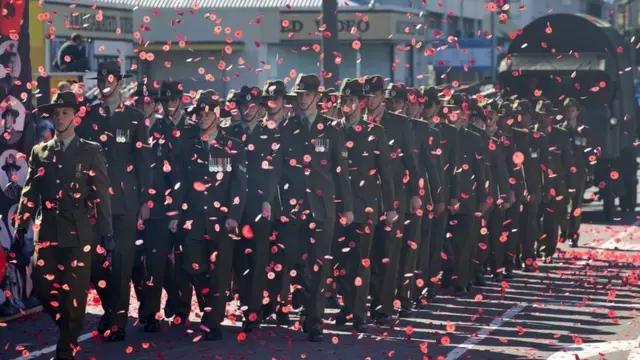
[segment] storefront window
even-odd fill
[[[428,25],[430,29],[436,29],[440,30],[444,28],[443,19],[443,15],[440,13],[430,13],[426,16],[428,16]]]
[[[113,56],[95,55],[92,60],[91,58],[92,64],[92,69],[96,69],[98,68],[98,64],[105,61],[118,61],[119,57],[117,56]]]
[[[475,29],[476,31],[475,24],[475,20],[466,18],[464,19],[463,20],[463,28],[464,34],[463,32],[463,37],[467,38],[471,38],[475,37]]]

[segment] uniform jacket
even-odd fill
[[[243,142],[247,164],[248,188],[246,203],[244,209],[244,222],[255,222],[262,211],[262,202],[269,202],[273,209],[280,203],[276,201],[279,180],[281,176],[283,159],[280,141],[281,137],[273,121],[270,125],[265,121],[259,121],[249,135],[246,131],[242,123],[221,129],[222,132]]]
[[[456,167],[454,178],[452,181],[457,181],[459,185],[459,193],[452,197],[459,200],[460,204],[459,213],[472,214],[478,211],[479,205],[487,200],[487,193],[485,188],[487,167],[483,154],[485,153],[484,144],[480,135],[464,127],[459,130],[458,140],[459,138],[459,162]]]
[[[247,165],[244,147],[241,141],[226,135],[219,131],[215,139],[195,139],[189,149],[182,152],[181,164],[178,170],[180,185],[174,200],[174,209],[184,209],[182,217],[185,221],[185,228],[189,230],[188,238],[199,240],[203,238],[205,229],[211,222],[222,223],[230,218],[240,222],[246,201],[247,191]]]
[[[424,184],[419,188],[424,191],[425,205],[432,206],[437,203],[444,203],[443,172],[441,165],[441,149],[439,152],[439,146],[441,142],[440,132],[436,128],[421,120],[412,119],[411,123],[415,140],[416,148],[415,153],[418,160],[418,164],[425,179]]]
[[[175,149],[177,141],[173,133],[174,127],[169,124],[166,119],[156,119],[150,128],[151,154],[151,173],[152,179],[149,193],[150,207],[150,218],[155,219],[167,218],[172,219],[176,218],[178,214],[177,211],[172,211],[170,204],[172,200],[176,185],[176,172],[178,171],[179,151]]]
[[[135,108],[128,106],[123,106],[116,110],[112,117],[107,109],[99,106],[93,106],[76,129],[77,136],[100,144],[103,148],[107,163],[107,169],[111,183],[110,187],[112,211],[114,215],[133,213],[137,213],[142,203],[148,201],[152,178],[150,169],[151,163],[151,149],[149,145],[148,128],[145,123],[144,115]]]
[[[17,214],[17,228],[26,228],[35,215],[35,238],[35,242],[48,242],[57,243],[61,247],[85,246],[92,243],[93,234],[93,224],[97,216],[97,224],[100,234],[104,236],[113,234],[109,190],[109,181],[104,157],[101,153],[101,147],[96,143],[87,141],[76,136],[69,144],[64,153],[55,140],[44,142],[33,147],[28,164],[29,168]]]
[[[443,193],[445,201],[448,205],[449,200],[459,196],[460,190],[457,176],[453,176],[457,169],[456,167],[459,163],[458,132],[455,126],[450,125],[443,121],[434,124],[434,127],[440,131],[441,138],[439,148],[441,151],[440,159],[443,176]]]
[[[354,221],[361,224],[371,220],[374,224],[383,212],[394,210],[393,203],[395,198],[394,191],[393,174],[389,160],[389,147],[384,129],[380,126],[362,119],[352,126],[348,126],[344,120],[338,122],[345,139],[345,145],[348,155],[348,168],[353,199]],[[342,209],[339,204],[337,209]]]
[[[342,211],[353,211],[353,199],[349,179],[347,159],[348,154],[345,147],[344,137],[336,120],[332,120],[319,113],[310,129],[305,125],[300,117],[296,116],[284,120],[278,125],[282,139],[283,155],[283,170],[279,188],[281,203],[281,210],[283,215],[298,218],[304,210],[310,210],[317,221],[333,223],[336,218],[336,204],[340,204]]]
[[[548,178],[549,158],[549,145],[547,135],[539,131],[539,125],[534,125],[526,130],[528,134],[527,139],[530,156],[525,157],[525,173],[527,181],[527,187],[528,193],[532,195],[535,202],[540,203],[543,195],[549,193],[552,185]]]
[[[503,147],[499,137],[490,135],[486,130],[479,128],[475,125],[471,125],[471,130],[479,134],[483,142],[484,153],[483,157],[487,166],[485,187],[487,187],[487,192],[495,205],[499,197],[505,200],[511,187],[509,183],[509,175],[506,164]]]
[[[576,181],[581,178],[583,182],[586,176],[593,176],[594,172],[594,165],[596,157],[595,149],[593,148],[592,133],[590,128],[584,124],[578,123],[576,127],[572,127],[567,120],[560,126],[568,131],[573,151],[576,170]]]
[[[412,133],[411,121],[408,117],[391,112],[385,111],[379,122],[384,128],[389,144],[391,162],[395,187],[394,191],[396,199],[394,203],[398,212],[408,212],[408,201],[410,197],[420,195],[419,187],[421,171],[419,171],[416,153],[415,139]]]
[[[517,204],[523,203],[526,198],[527,190],[527,180],[524,161],[531,157],[528,141],[529,133],[523,130],[515,128],[511,128],[505,131],[499,129],[494,136],[499,138],[503,148],[505,161],[509,176],[509,182],[515,194]],[[519,154],[514,157],[517,152]]]
[[[564,196],[569,196],[568,189],[575,189],[574,182],[575,174],[570,171],[575,171],[574,159],[574,155],[569,134],[567,130],[558,126],[540,126],[539,128],[547,135],[548,143],[548,162],[547,177],[549,181],[550,192],[553,197]]]

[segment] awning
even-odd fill
[[[223,50],[229,45],[233,51],[240,51],[244,49],[244,43],[230,43],[232,44],[221,42],[197,43],[191,43],[187,44],[182,47],[176,42],[175,42],[170,45],[168,50],[165,50],[166,43],[158,43],[136,44],[134,48],[140,51],[150,51],[155,52],[166,51],[170,52],[183,51],[214,51]]]
[[[580,53],[578,58],[573,54],[513,54],[504,58],[499,65],[499,73],[518,71],[545,71],[549,72],[582,71],[596,71],[607,72],[607,65],[608,55],[595,53]]]

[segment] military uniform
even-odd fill
[[[380,324],[386,324],[393,312],[398,276],[406,214],[409,210],[409,201],[411,197],[420,195],[419,186],[421,173],[418,167],[415,150],[414,137],[412,133],[411,120],[402,115],[384,111],[380,119],[368,119],[383,126],[389,143],[390,158],[393,174],[395,199],[393,205],[398,214],[398,219],[390,226],[384,222],[378,223],[374,234],[372,256],[371,304],[372,316]],[[369,94],[384,90],[384,81],[380,75],[365,77],[365,92]]]
[[[243,304],[247,305],[245,320],[245,329],[248,330],[263,317],[260,311],[263,305],[264,293],[269,291],[268,282],[268,272],[276,272],[270,265],[270,256],[272,244],[270,240],[271,221],[262,215],[262,206],[265,202],[275,207],[275,199],[282,169],[282,152],[280,148],[280,136],[274,122],[268,122],[264,120],[258,120],[253,124],[249,125],[247,121],[220,130],[231,137],[241,140],[245,148],[248,180],[248,192],[241,223],[244,229],[251,229],[250,232],[242,231],[242,240],[235,242],[233,266],[236,278],[241,285],[240,297]],[[251,103],[255,106],[262,106],[263,95],[268,95],[258,88],[243,87],[241,91],[241,100],[245,103]],[[276,296],[269,296],[270,301],[276,300]],[[254,315],[258,321],[251,321]],[[269,305],[275,310],[274,304]]]
[[[107,163],[107,169],[111,183],[110,187],[115,246],[110,266],[106,266],[104,257],[99,256],[93,261],[92,282],[96,284],[105,281],[106,287],[97,287],[106,314],[100,325],[100,332],[105,331],[106,315],[112,330],[111,339],[122,339],[127,320],[130,298],[130,284],[135,252],[136,230],[136,222],[140,208],[149,201],[149,191],[151,187],[150,152],[148,131],[143,114],[135,108],[121,104],[115,109],[109,109],[105,103],[91,107],[76,130],[77,135],[82,138],[99,143],[103,148]],[[123,78],[128,75],[120,75],[119,63],[107,61],[99,64],[98,81],[104,81],[107,77]]]
[[[165,307],[165,317],[169,318],[175,316],[174,323],[185,323],[190,313],[193,288],[188,280],[188,275],[184,270],[185,266],[183,242],[187,235],[183,226],[184,218],[175,233],[169,233],[169,256],[165,270],[165,288],[168,297]],[[182,86],[179,82],[165,81],[161,84],[157,100],[163,104],[165,113],[163,119],[156,121],[161,123],[166,137],[166,146],[161,148],[162,152],[168,151],[174,163],[184,158],[186,153],[191,153],[194,141],[198,141],[200,134],[199,128],[193,116],[192,108],[186,108],[181,113],[180,109],[175,109],[175,116],[170,116],[164,104],[171,99],[182,98],[183,94]],[[174,165],[169,177],[165,178],[168,184],[175,183],[175,180],[171,180],[171,176],[175,176],[176,169]],[[157,156],[158,147],[153,155]],[[171,214],[170,219],[174,218],[175,214]]]
[[[336,322],[339,325],[346,323],[348,314],[353,314],[353,322],[355,330],[362,331],[366,320],[366,304],[369,293],[371,265],[370,257],[372,242],[376,224],[390,220],[380,220],[386,212],[394,210],[393,204],[395,197],[391,166],[389,162],[389,151],[388,140],[382,127],[367,121],[364,117],[351,125],[344,119],[338,123],[346,142],[351,189],[353,196],[354,222],[346,227],[339,223],[336,224],[334,238],[334,276],[337,282],[339,293],[343,295],[344,305],[337,317]],[[344,79],[338,95],[363,97],[363,85],[356,79]],[[338,203],[338,209],[343,207]]]
[[[104,248],[97,246],[93,240],[94,223],[97,231],[103,236],[113,235],[109,189],[109,181],[105,161],[98,144],[74,136],[65,140],[55,139],[35,145],[28,161],[29,169],[17,214],[16,228],[24,232],[34,218],[36,248],[32,276],[35,293],[44,309],[58,325],[60,333],[56,351],[56,359],[73,359],[78,337],[83,329],[88,286],[91,272],[92,254],[98,252],[104,253]],[[79,108],[73,92],[62,92],[55,97],[52,104],[41,106],[38,111],[48,114],[56,107],[66,107]]]
[[[176,199],[184,211],[182,215],[185,222],[183,226],[186,235],[183,241],[184,259],[184,268],[193,284],[200,309],[204,312],[202,323],[206,328],[204,337],[208,340],[217,340],[221,338],[220,325],[224,318],[227,299],[226,293],[231,284],[233,241],[240,238],[238,232],[228,232],[225,226],[227,219],[240,221],[246,201],[247,191],[246,157],[244,147],[240,140],[227,136],[219,128],[217,134],[211,138],[205,135],[193,141],[192,145],[183,149],[181,156],[181,164],[178,170],[181,176],[181,186]]]
[[[285,266],[289,268],[297,263],[303,262],[300,272],[291,281],[303,287],[305,295],[305,308],[307,312],[304,325],[310,340],[317,341],[322,339],[320,328],[326,302],[324,294],[331,269],[325,257],[330,256],[336,215],[336,203],[345,212],[353,212],[353,200],[349,183],[347,157],[344,138],[336,123],[318,112],[314,119],[298,116],[292,117],[280,123],[284,161],[283,172],[279,187],[282,206],[280,219],[287,224],[278,233],[281,249],[287,252]],[[312,74],[300,74],[294,86],[294,92],[317,92],[320,84],[319,78]],[[307,255],[304,260],[297,255],[304,251]],[[284,278],[284,286],[289,286]]]
[[[562,216],[562,220],[561,227],[564,238],[572,240],[572,246],[576,247],[578,245],[582,211],[583,197],[587,184],[593,181],[594,173],[594,164],[597,158],[595,151],[592,145],[591,132],[589,127],[579,122],[573,125],[568,121],[566,121],[560,126],[568,131],[574,155],[576,173],[574,175],[575,185],[576,191],[569,195],[570,206],[568,216]],[[580,105],[573,99],[567,99],[564,107]]]
[[[544,254],[547,259],[554,256],[559,236],[559,227],[564,214],[565,217],[568,204],[569,196],[575,191],[574,178],[576,170],[574,164],[574,157],[569,132],[563,128],[551,125],[547,126],[541,125],[540,130],[546,134],[549,143],[547,177],[549,181],[549,197],[543,202],[542,207],[539,211],[543,221],[543,235],[540,239],[538,246],[538,254]],[[549,101],[539,101],[537,111],[542,114],[553,114],[557,112]]]

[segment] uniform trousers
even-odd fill
[[[430,251],[430,244],[432,221],[428,213],[421,216],[414,214],[406,214],[406,219],[408,219],[408,224],[406,224],[402,244],[397,283],[397,294],[405,306],[410,306],[407,302],[416,298],[420,295],[416,293],[416,281],[421,272],[418,267],[419,257],[423,256],[429,257],[428,253],[425,255],[422,253]]]
[[[556,250],[559,237],[559,227],[562,220],[566,215],[568,200],[567,196],[565,196],[559,200],[555,198],[552,199],[548,202],[542,203],[539,209],[539,217],[542,217],[542,235],[538,243],[538,254],[542,255],[543,254],[547,257],[553,257]]]
[[[131,213],[112,216],[114,235],[115,247],[111,255],[110,263],[104,254],[100,254],[94,251],[93,256],[91,275],[91,280],[94,284],[100,297],[105,314],[109,314],[109,324],[112,331],[126,328],[130,299],[130,286],[136,249],[136,233],[137,213]],[[96,232],[95,237],[98,244],[101,238]]]
[[[92,252],[95,252],[95,247],[86,250],[83,246],[67,247],[50,246],[46,247],[37,247],[35,252],[32,276],[35,293],[44,310],[57,324],[60,334],[56,349],[56,359],[73,359],[74,348],[77,344],[78,337],[83,329],[88,288],[91,272]]]
[[[525,201],[523,204],[523,210],[520,217],[520,229],[522,229],[521,240],[521,258],[526,265],[530,265],[535,261],[536,257],[535,244],[540,235],[539,217],[538,216],[540,204],[536,201]]]
[[[379,222],[376,227],[373,240],[373,245],[371,257],[372,270],[371,283],[372,311],[388,316],[393,315],[396,288],[400,258],[403,240],[403,236],[405,217],[405,211],[398,211],[398,219],[390,226],[385,222]]]
[[[449,223],[449,231],[452,235],[451,241],[454,257],[447,260],[445,276],[451,275],[456,277],[455,284],[461,288],[466,288],[469,284],[471,268],[471,259],[478,242],[478,236],[480,221],[474,214],[458,213],[451,215]]]
[[[166,260],[165,275],[166,278],[164,286],[167,293],[167,301],[165,307],[165,313],[166,317],[171,317],[175,314],[186,317],[191,313],[191,302],[193,294],[193,287],[189,280],[189,275],[186,271],[185,254],[184,244],[187,237],[188,231],[180,224],[175,234],[170,234],[170,240],[169,255]],[[183,321],[187,319],[180,319]]]
[[[568,199],[569,205],[567,209],[569,213],[562,216],[561,230],[565,235],[567,239],[573,239],[578,236],[581,223],[583,200],[586,187],[586,172],[583,171],[576,174],[576,191],[570,194]]]
[[[345,227],[338,223],[335,227],[333,250],[334,256],[334,273],[338,291],[343,297],[344,304],[347,311],[353,314],[355,318],[365,322],[366,318],[366,307],[370,286],[371,263],[370,258],[373,237],[375,229],[374,221],[366,223],[353,223]]]
[[[515,267],[517,257],[520,253],[521,241],[523,235],[520,219],[525,206],[521,203],[516,201],[510,208],[506,210],[505,215],[504,232],[507,232],[507,237],[506,250],[503,259],[503,263],[506,269],[511,270],[516,270],[516,265]]]
[[[194,288],[199,307],[203,313],[202,324],[209,329],[220,326],[225,317],[227,294],[231,285],[233,240],[230,234],[225,230],[224,221],[202,220],[203,215],[201,213],[199,219],[192,222],[192,230],[197,229],[194,233],[187,232],[183,245],[184,253],[184,267]],[[204,228],[204,237],[199,237],[191,234],[202,234],[201,229]]]

